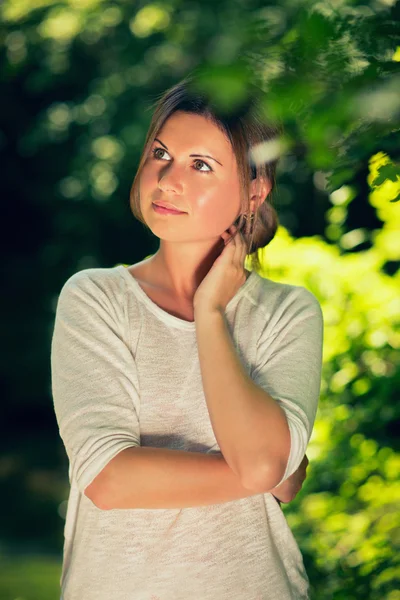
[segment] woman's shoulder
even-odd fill
[[[254,294],[258,295],[257,303],[261,306],[272,306],[289,308],[290,305],[295,311],[300,305],[309,305],[315,308],[320,307],[319,301],[313,292],[303,285],[296,284],[285,282],[280,282],[269,278],[261,274],[255,273],[259,284],[253,287]]]
[[[64,284],[64,287],[82,287],[93,285],[104,285],[111,284],[119,279],[119,270],[120,264],[113,267],[98,267],[88,268],[77,271],[68,277]]]
[[[83,269],[74,273],[67,278],[60,291],[59,298],[73,298],[79,301],[93,301],[100,304],[113,304],[122,301],[124,294],[124,282],[120,272],[122,265],[117,265],[113,267],[96,267]]]

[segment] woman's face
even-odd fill
[[[148,226],[156,236],[165,240],[185,242],[218,239],[223,231],[227,230],[240,214],[240,191],[236,159],[230,143],[217,126],[202,116],[177,110],[164,124],[157,135],[144,164],[140,179],[140,202],[142,214]],[[162,215],[154,211],[152,202],[168,202],[188,214],[178,215]]]

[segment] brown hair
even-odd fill
[[[153,114],[136,174],[130,192],[130,205],[133,215],[147,227],[140,208],[139,182],[142,169],[155,138],[167,119],[178,110],[203,116],[215,124],[230,141],[237,161],[241,192],[241,213],[235,223],[244,238],[247,248],[247,255],[250,255],[251,269],[261,269],[257,250],[269,244],[275,235],[279,224],[278,216],[270,198],[275,186],[275,175],[278,158],[265,161],[255,159],[251,152],[255,145],[278,139],[283,131],[282,126],[265,123],[265,115],[261,116],[257,102],[260,90],[254,85],[247,99],[237,108],[229,113],[218,108],[205,92],[196,87],[196,80],[194,74],[189,74],[185,78],[162,94],[148,109],[154,108]],[[255,178],[263,177],[269,180],[272,186],[268,195],[255,211],[252,219],[249,202],[250,182]]]

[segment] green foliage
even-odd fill
[[[320,301],[324,316],[324,359],[320,405],[307,454],[310,461],[308,477],[301,492],[293,502],[283,506],[288,521],[302,549],[315,598],[354,599],[365,597],[371,600],[396,597],[390,593],[399,587],[400,503],[400,465],[399,442],[392,425],[400,420],[400,406],[397,399],[400,382],[399,364],[400,360],[400,275],[398,270],[393,278],[381,271],[384,264],[400,258],[400,240],[398,234],[400,219],[400,205],[389,203],[400,187],[400,181],[381,180],[379,166],[386,157],[379,155],[371,159],[371,168],[369,201],[377,208],[384,223],[382,229],[371,232],[375,243],[370,249],[354,254],[340,253],[340,245],[328,245],[318,237],[294,239],[283,229],[263,253],[263,274],[275,280],[306,286]]]
[[[130,214],[128,197],[150,118],[147,108],[160,93],[198,66],[201,85],[226,111],[245,101],[250,79],[264,91],[263,110],[268,119],[277,120],[284,126],[277,180],[276,206],[281,223],[277,237],[260,253],[261,273],[275,280],[306,286],[321,301],[325,322],[324,364],[319,412],[308,452],[310,463],[304,488],[293,503],[282,505],[304,555],[315,600],[399,600],[399,483],[399,444],[394,425],[398,425],[399,349],[400,171],[399,167],[400,63],[399,1],[352,2],[290,1],[267,5],[261,0],[204,0],[200,3],[106,0],[4,0],[0,5],[2,112],[0,139],[4,197],[9,211],[5,287],[16,291],[11,301],[2,296],[3,379],[11,425],[0,423],[4,446],[0,459],[1,543],[28,548],[34,542],[40,552],[60,555],[68,489],[66,459],[54,419],[49,380],[49,355],[55,305],[60,288],[72,273],[85,268],[137,262],[155,251],[156,242]],[[0,597],[12,600],[46,600],[57,596],[61,562],[12,559],[0,569]]]

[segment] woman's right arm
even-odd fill
[[[74,274],[64,285],[59,294],[51,346],[51,379],[54,408],[60,435],[69,459],[69,478],[74,481],[82,494],[112,458],[125,449],[140,445],[140,428],[138,416],[140,408],[139,384],[136,365],[126,337],[130,332],[124,311],[124,290],[117,281],[105,276],[101,269],[88,269]]]
[[[139,386],[135,361],[124,337],[128,327],[123,309],[123,290],[102,277],[95,269],[76,273],[65,284],[59,295],[51,349],[51,370],[54,407],[59,429],[70,463],[70,477],[75,479],[79,489],[100,508],[142,507],[147,508],[189,507],[228,502],[265,492],[245,488],[221,455],[217,455],[140,446],[140,428],[138,416],[140,409]]]
[[[110,461],[84,493],[102,510],[132,508],[158,509],[195,507],[227,502],[259,494],[266,491],[245,488],[236,474],[227,463],[221,454],[209,454],[151,447],[131,447],[122,451]]]

